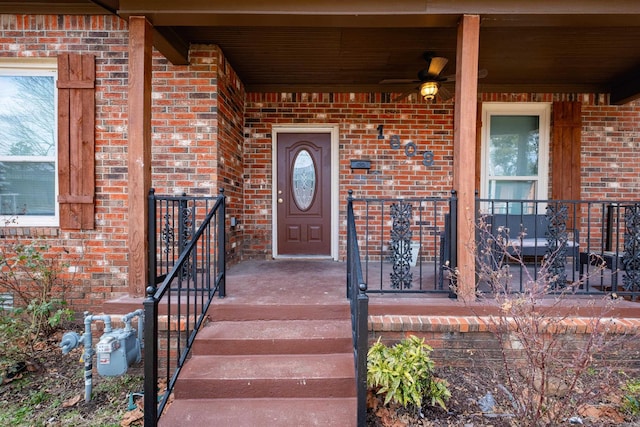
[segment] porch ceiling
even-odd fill
[[[382,79],[414,79],[425,64],[421,54],[428,50],[450,59],[442,75],[455,74],[457,22],[463,13],[481,15],[479,66],[489,74],[479,81],[479,92],[582,92],[611,93],[611,103],[623,103],[640,97],[640,3],[636,0],[541,0],[533,1],[491,0],[408,0],[386,1],[358,0],[344,1],[310,0],[243,1],[233,0],[124,0],[10,1],[0,0],[0,13],[72,13],[111,12],[125,18],[136,15],[145,15],[155,27],[154,45],[174,64],[187,64],[188,46],[193,43],[216,44],[220,46],[249,91],[270,92],[404,92],[416,85],[380,85]]]

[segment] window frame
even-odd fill
[[[57,58],[41,58],[32,60],[26,59],[0,59],[0,75],[22,76],[49,76],[53,75],[54,95],[53,105],[54,107],[54,153],[46,158],[52,157],[54,168],[54,215],[12,215],[0,214],[0,225],[14,227],[20,227],[24,226],[29,227],[37,226],[48,227],[58,227],[60,223],[60,211],[58,199],[59,189],[58,138],[58,91],[56,85],[58,79]],[[0,156],[1,161],[15,162],[36,161],[44,160],[42,156],[5,156]],[[10,157],[10,160],[5,160]]]
[[[536,193],[533,200],[547,200],[549,195],[550,149],[551,128],[550,124],[551,114],[551,103],[529,103],[509,102],[505,103],[499,102],[482,103],[482,122],[481,153],[480,198],[489,200],[489,144],[491,132],[491,117],[496,116],[538,116],[539,122],[539,130],[538,167]],[[523,181],[532,176],[513,176],[508,178],[518,180],[520,177]]]

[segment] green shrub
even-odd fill
[[[385,394],[384,405],[392,401],[398,403],[405,407],[412,405],[420,407],[424,398],[430,401],[431,405],[438,405],[446,410],[446,402],[450,396],[446,381],[435,378],[433,374],[434,370],[434,363],[429,356],[433,349],[425,343],[423,339],[412,336],[391,347],[387,347],[378,340],[369,350],[368,355],[367,380],[368,386],[376,390],[377,394]]]
[[[623,392],[625,393],[623,398],[622,409],[624,412],[630,415],[635,416],[640,414],[640,379],[635,379],[631,380],[628,380],[623,388]]]
[[[3,350],[0,354],[0,370],[19,362],[26,360],[32,355],[38,343],[45,339],[66,320],[73,320],[73,312],[66,307],[64,292],[67,282],[63,280],[65,264],[54,254],[50,254],[48,245],[34,242],[18,243],[0,248],[0,292],[10,294],[14,307],[0,307],[0,346]]]

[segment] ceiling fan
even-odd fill
[[[379,82],[379,84],[420,84],[417,86],[413,87],[400,95],[395,101],[399,101],[418,89],[421,96],[426,100],[433,100],[437,94],[443,100],[451,99],[452,93],[441,84],[455,81],[455,75],[442,76],[440,75],[448,62],[447,58],[435,56],[433,52],[427,51],[422,55],[427,64],[426,68],[419,71],[416,79],[385,79]],[[487,70],[480,70],[478,74],[478,78],[484,78],[487,74]]]

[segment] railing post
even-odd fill
[[[158,351],[157,332],[158,328],[157,321],[157,303],[154,297],[156,289],[154,285],[147,286],[147,296],[143,303],[145,316],[144,339],[144,427],[156,427],[158,418],[158,407],[157,372],[158,364],[157,359]]]
[[[148,264],[147,262],[148,270],[146,283],[155,285],[157,274],[157,246],[156,234],[157,230],[156,217],[157,214],[156,209],[155,189],[151,188],[148,195],[148,218],[147,222],[148,232]]]
[[[352,283],[351,270],[352,266],[351,262],[353,261],[352,247],[354,230],[352,230],[352,224],[354,223],[353,212],[353,190],[348,190],[347,207],[347,274],[347,280],[346,282],[347,286],[346,293],[347,298],[351,297],[352,288]]]
[[[224,189],[220,187],[219,194],[221,200],[220,211],[217,215],[218,255],[218,271],[221,276],[219,286],[219,297],[222,298],[226,296],[226,232],[225,228],[226,210],[226,199],[224,195]]]
[[[365,427],[366,423],[367,403],[366,404],[367,394],[367,366],[368,344],[368,302],[369,298],[366,292],[368,286],[364,283],[360,283],[357,299],[357,311],[358,315],[357,324],[357,371],[358,375],[357,382],[357,403],[358,407],[357,422],[359,427]]]
[[[188,243],[187,237],[188,235],[187,226],[185,222],[186,217],[185,216],[187,211],[188,205],[186,198],[187,194],[184,192],[178,202],[178,248],[179,248],[178,252],[181,253]]]
[[[456,189],[451,191],[450,208],[450,231],[449,229],[450,236],[446,236],[450,242],[449,246],[450,250],[450,267],[452,272],[455,273],[457,268],[457,237],[458,223],[457,218],[458,202]],[[456,275],[453,273],[452,278],[454,286],[450,287],[449,298],[457,298],[457,294],[453,290],[456,286]]]

